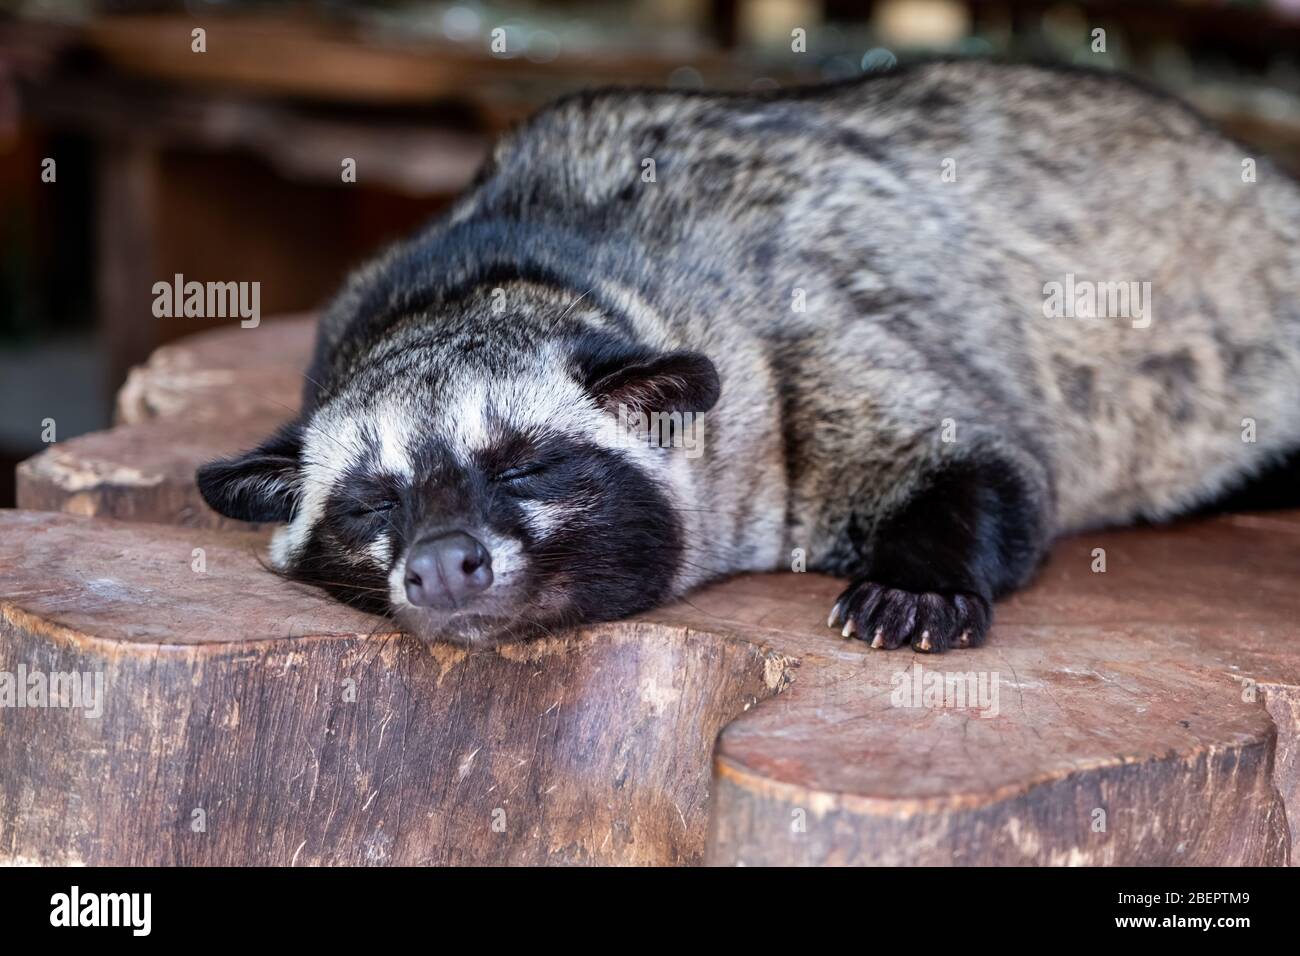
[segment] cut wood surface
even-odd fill
[[[157,418],[178,418],[188,422],[232,421],[254,413],[287,419],[300,407],[303,377],[312,349],[316,318],[311,314],[287,316],[263,322],[252,328],[229,325],[158,348],[146,363],[132,370],[118,396],[115,417],[118,424],[131,424]]]
[[[824,628],[824,612],[840,583],[814,575],[743,576],[634,621],[605,625],[539,643],[478,652],[419,642],[265,571],[257,559],[262,537],[25,512],[0,515],[0,672],[104,674],[103,716],[91,719],[76,709],[0,707],[0,856],[11,861],[106,863],[937,863],[1285,864],[1294,838],[1286,826],[1300,811],[1295,761],[1300,673],[1299,518],[1227,518],[1171,529],[1121,532],[1063,543],[1034,588],[1003,604],[988,646],[938,657],[872,650]],[[970,675],[987,690],[956,707],[924,698],[932,674]],[[1107,549],[1107,573],[1089,571],[1093,546]]]
[[[250,448],[266,438],[286,416],[280,412],[245,408],[244,413],[225,422],[160,419],[81,436],[57,444],[17,467],[17,502],[20,508],[200,527],[249,527],[213,512],[201,498],[195,480],[195,470],[202,462]]]
[[[75,864],[164,864],[689,863],[703,859],[711,744],[721,726],[782,683],[787,665],[776,655],[748,642],[708,640],[685,629],[626,623],[566,639],[481,654],[395,635],[386,620],[365,616],[265,572],[255,556],[259,537],[20,512],[0,515],[0,672],[104,674],[103,716],[90,718],[80,709],[0,707],[0,861]],[[202,549],[203,571],[194,571],[194,548]]]
[[[300,405],[303,376],[314,336],[314,317],[297,316],[264,322],[254,328],[228,326],[158,349],[147,363],[133,370],[117,398],[116,428],[63,441],[18,466],[17,503],[21,508],[201,527],[248,527],[218,515],[204,504],[193,479],[196,467],[213,458],[253,447],[295,414]]]
[[[116,430],[59,444],[22,467],[21,501],[87,515],[0,512],[0,672],[104,674],[103,716],[91,718],[74,709],[0,706],[0,860],[101,863],[253,863],[1178,864],[1281,864],[1296,860],[1300,831],[1300,513],[1240,515],[1063,540],[1032,587],[1000,604],[987,646],[938,656],[872,650],[824,627],[840,582],[810,574],[744,576],[698,592],[674,607],[533,644],[477,652],[419,642],[264,570],[264,533],[175,526],[212,524],[195,503],[193,465],[251,442],[288,414],[284,403],[238,404],[258,375],[297,377],[311,340],[309,322],[219,331],[160,351],[127,385]],[[153,485],[104,464],[165,477]]]

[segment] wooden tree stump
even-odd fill
[[[159,348],[145,364],[132,370],[118,396],[115,417],[119,426],[157,419],[234,421],[255,415],[287,419],[299,408],[304,373],[312,347],[316,320],[310,314],[265,321],[254,328],[227,326]]]
[[[59,445],[24,466],[23,499],[89,515],[0,511],[0,673],[103,673],[103,716],[91,718],[74,709],[0,706],[0,861],[119,863],[1191,864],[1254,865],[1296,862],[1300,799],[1300,512],[1094,534],[1062,542],[1032,588],[1002,603],[987,646],[937,657],[871,650],[824,627],[840,582],[810,574],[740,576],[638,619],[591,628],[535,644],[472,653],[395,634],[385,620],[359,614],[266,571],[259,562],[264,533],[175,526],[189,468],[274,419],[272,406],[209,420],[188,401],[182,369],[212,370],[213,344],[259,330],[232,330],[175,347],[136,376],[119,429]],[[44,491],[56,450],[74,473],[88,460],[129,462],[167,474],[168,497],[108,472],[95,494],[76,499]],[[189,437],[147,461],[146,427]],[[227,358],[231,379],[198,401],[206,405],[242,381],[238,363]],[[1105,549],[1106,571],[1094,573],[1094,548]]]
[[[1300,781],[1296,757],[1300,734],[1300,602],[1293,585],[1300,571],[1300,515],[1273,519],[1227,518],[1161,530],[1124,531],[1062,542],[1033,588],[999,605],[999,616],[987,646],[938,658],[837,648],[836,663],[814,667],[833,648],[808,625],[799,644],[774,639],[769,646],[800,661],[791,690],[726,727],[717,748],[708,859],[715,863],[1266,865],[1299,862]],[[936,673],[996,674],[1000,691],[997,717],[980,717],[978,709],[894,706],[899,685],[920,672],[923,682]],[[784,629],[808,620],[812,600],[775,607],[764,623]],[[709,615],[736,601],[735,591],[702,595],[691,603]],[[1091,573],[1092,549],[1102,547],[1109,557],[1106,574]],[[790,831],[806,811],[806,834]],[[747,587],[765,590],[770,583],[752,578]]]
[[[133,370],[117,398],[117,428],[60,442],[20,465],[17,472],[17,504],[21,508],[213,528],[249,527],[216,514],[203,501],[194,482],[195,469],[207,460],[253,447],[299,409],[303,374],[312,345],[315,320],[308,315],[264,322],[255,328],[227,327],[158,349],[146,364]]]
[[[384,619],[365,616],[271,575],[257,562],[260,538],[29,512],[7,512],[0,519],[0,671],[104,674],[102,717],[86,717],[83,709],[0,707],[0,860],[68,864],[163,864],[690,863],[703,859],[712,742],[721,727],[784,682],[789,662],[753,643],[700,636],[685,628],[626,623],[501,652],[475,653],[400,636]],[[202,549],[202,571],[194,571],[194,548]]]

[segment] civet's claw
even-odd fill
[[[988,626],[990,609],[987,601],[975,594],[961,593],[916,592],[883,586],[866,578],[853,584],[842,593],[833,605],[828,622],[833,627],[843,625],[842,634],[845,638],[855,637],[869,642],[873,648],[890,650],[908,645],[916,653],[940,654],[951,648],[977,647]]]
[[[843,600],[836,602],[831,610],[827,624],[828,627],[839,627],[843,622],[843,609],[845,602]]]

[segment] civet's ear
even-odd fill
[[[197,481],[200,493],[209,506],[224,516],[249,522],[285,522],[290,520],[301,495],[300,463],[302,432],[299,422],[284,427],[260,446],[241,455],[209,462],[197,470]]]
[[[716,404],[720,395],[721,384],[717,371],[711,360],[701,353],[685,350],[657,353],[646,351],[628,351],[604,345],[580,355],[585,387],[605,408],[616,412],[621,405],[630,411],[657,412],[707,412]]]

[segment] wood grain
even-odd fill
[[[0,670],[104,674],[104,708],[100,718],[76,710],[0,707],[0,860],[68,864],[168,864],[693,863],[703,858],[712,741],[722,725],[782,685],[786,663],[756,645],[695,635],[688,628],[625,624],[500,652],[470,652],[395,635],[385,620],[359,614],[264,572],[253,555],[259,538],[10,511],[0,516],[0,572],[7,596],[0,603]],[[194,547],[204,548],[206,571],[191,570]]]
[[[1292,849],[1286,807],[1299,807],[1295,764],[1300,653],[1292,636],[1300,600],[1285,587],[1300,569],[1296,536],[1220,521],[1064,543],[1034,589],[1006,603],[987,647],[939,657],[873,651],[823,628],[821,618],[839,583],[814,575],[743,576],[647,616],[521,647],[470,653],[393,634],[384,620],[358,614],[266,572],[256,560],[262,537],[11,511],[0,517],[1,670],[104,673],[106,709],[98,720],[68,710],[0,709],[0,856],[12,860],[100,863],[301,863],[1127,864],[1283,865]],[[916,673],[976,673],[998,682],[994,707],[899,706],[894,691]],[[1108,584],[1086,571],[1096,541],[1112,556]],[[194,809],[209,814],[205,834],[189,830]],[[1177,552],[1177,575],[1151,570]],[[205,572],[192,570],[193,548],[204,548]],[[348,679],[355,681],[356,702],[341,699]]]
[[[253,329],[229,324],[156,349],[145,363],[133,369],[117,396],[115,419],[118,424],[133,424],[156,418],[182,419],[187,422],[233,421],[253,415],[288,420],[300,406],[304,372],[311,352],[315,329],[314,314],[285,316],[265,321]]]

